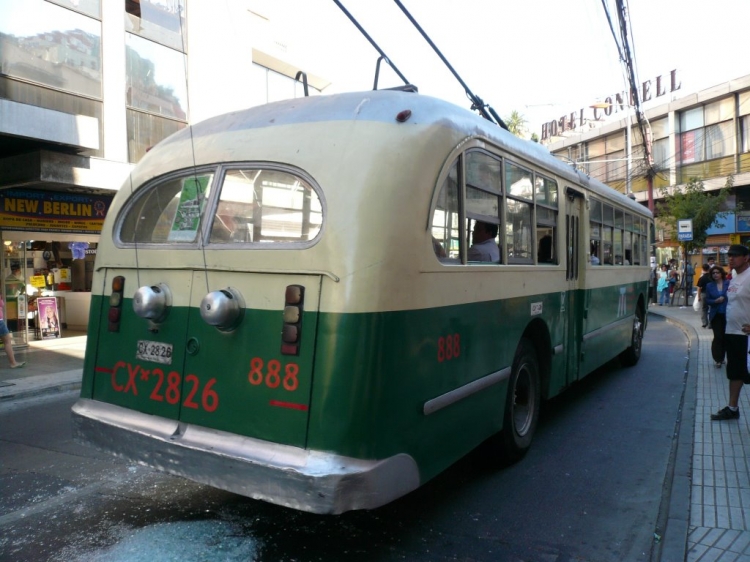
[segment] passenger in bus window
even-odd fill
[[[476,221],[472,233],[472,244],[468,251],[468,261],[492,262],[497,263],[500,261],[500,251],[495,239],[499,230],[497,225]]]
[[[592,241],[590,245],[590,263],[593,265],[600,265],[600,260],[598,256],[599,250],[598,242]]]
[[[551,235],[547,234],[539,240],[538,251],[538,263],[554,263],[553,254],[553,241]]]
[[[445,249],[441,243],[433,236],[432,238],[433,248],[434,252],[438,258],[446,258],[446,253]]]

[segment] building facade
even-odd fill
[[[656,174],[648,177],[649,165],[645,160],[643,137],[630,107],[620,99],[592,106],[595,115],[609,114],[623,117],[562,137],[553,137],[548,147],[552,154],[618,190],[631,196],[653,210],[665,189],[684,185],[692,178],[702,179],[706,192],[722,188],[731,174],[735,180],[728,204],[730,213],[722,222],[724,226],[710,228],[706,246],[699,255],[691,256],[691,261],[698,265],[712,254],[720,264],[726,265],[726,251],[731,242],[750,243],[750,75],[649,108],[645,112],[647,137]],[[673,258],[679,259],[679,241],[669,239],[662,229],[657,229],[655,255],[657,263],[666,263]],[[627,125],[631,127],[628,139]]]
[[[305,86],[296,74],[303,70],[310,96],[318,93],[329,84],[310,68],[303,68],[275,33],[268,10],[261,0],[227,0],[219,4],[205,0],[0,0],[0,273],[6,318],[18,345],[41,335],[36,298],[55,299],[62,326],[74,330],[85,330],[88,320],[91,281],[96,248],[109,204],[131,169],[150,147],[189,124],[236,109],[304,95]]]

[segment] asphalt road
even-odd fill
[[[684,334],[661,319],[651,317],[640,364],[626,370],[613,361],[547,405],[532,450],[519,464],[499,469],[486,463],[481,447],[416,492],[377,510],[322,517],[254,501],[114,459],[71,441],[69,410],[76,397],[70,393],[0,407],[0,561],[142,561],[254,560],[260,562],[361,560],[562,562],[651,560],[653,546],[662,529],[665,483],[684,383],[687,343]]]

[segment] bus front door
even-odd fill
[[[584,292],[581,288],[583,278],[581,274],[585,253],[582,249],[581,221],[582,211],[582,206],[585,200],[580,192],[568,187],[567,192],[566,232],[565,236],[566,250],[566,266],[567,292],[565,322],[566,374],[566,383],[570,384],[579,378],[582,348],[581,344],[584,303]]]
[[[194,272],[186,339],[185,374],[183,381],[183,394],[187,399],[181,404],[180,421],[274,442],[301,447],[305,446],[312,382],[312,374],[321,278],[315,275],[285,275],[231,272],[201,272]],[[211,325],[222,320],[216,307],[231,306],[233,300],[239,300],[240,314],[230,325]],[[212,291],[207,293],[205,289],[207,282]]]

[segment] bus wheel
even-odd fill
[[[535,349],[529,340],[524,338],[520,342],[514,359],[507,392],[503,428],[499,436],[500,437],[503,456],[507,462],[515,462],[521,459],[529,449],[538,423],[541,397],[539,370]]]
[[[642,344],[644,330],[643,317],[643,310],[639,307],[634,316],[631,338],[631,345],[618,356],[622,365],[626,367],[634,366],[640,359]]]

